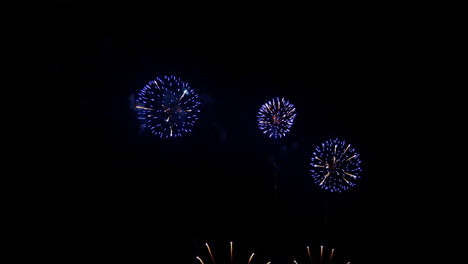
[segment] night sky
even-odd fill
[[[204,243],[209,242],[218,264],[226,261],[230,240],[238,246],[240,259],[247,259],[251,252],[256,252],[252,263],[293,263],[294,259],[306,263],[306,245],[317,252],[322,244],[326,251],[335,248],[336,263],[379,263],[378,259],[400,259],[398,247],[387,239],[398,235],[400,218],[397,205],[403,200],[395,194],[395,160],[391,154],[398,147],[400,135],[396,84],[401,83],[403,71],[393,66],[399,59],[399,42],[392,37],[393,33],[385,23],[371,23],[373,18],[337,21],[332,18],[320,19],[304,11],[291,12],[287,20],[279,10],[259,17],[253,12],[197,13],[150,5],[137,8],[98,6],[94,8],[77,7],[70,3],[46,8],[17,8],[19,16],[9,21],[9,49],[38,71],[29,76],[39,81],[49,81],[64,94],[54,103],[70,107],[70,94],[79,93],[79,119],[55,136],[68,135],[63,142],[74,148],[74,165],[64,174],[77,173],[76,183],[84,184],[76,198],[81,202],[80,226],[85,226],[88,234],[85,251],[99,254],[98,260],[118,260],[129,263],[199,263],[194,257],[203,256],[205,264],[210,263]],[[176,139],[165,139],[142,133],[137,120],[133,100],[139,90],[156,75],[176,75],[188,83],[199,95],[202,102],[199,118],[191,133]],[[355,147],[362,161],[362,180],[355,188],[340,194],[324,192],[317,187],[310,176],[309,162],[315,146],[331,138],[340,138]],[[290,132],[280,140],[269,139],[258,130],[256,115],[261,105],[275,97],[284,97],[296,106],[297,116]],[[43,130],[49,122],[27,115],[34,110],[26,110],[9,119],[24,128],[23,121],[42,123]],[[56,119],[72,119],[75,112],[54,109]],[[38,134],[23,137],[34,146],[46,147]],[[12,57],[10,62],[17,68],[25,67]],[[273,189],[275,172],[278,176],[278,191]],[[4,194],[16,188],[8,184],[3,187]],[[42,93],[33,91],[30,101]],[[34,147],[33,155],[41,153]],[[36,161],[38,166],[45,167],[42,162]]]

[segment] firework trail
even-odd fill
[[[233,243],[231,240],[230,245],[229,256],[230,262],[228,263],[232,264],[236,263],[243,264],[243,263],[250,264],[254,264],[252,261],[255,254],[254,252],[251,253],[249,257],[244,260],[240,260],[236,262],[234,260],[234,250]],[[211,263],[214,264],[216,264],[214,256],[212,251],[208,243],[205,243],[205,245],[209,254]],[[196,256],[196,258],[199,262],[201,264],[206,264],[200,256]],[[268,262],[265,264],[269,264],[272,262]],[[222,264],[227,263],[223,261]]]

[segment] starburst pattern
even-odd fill
[[[310,165],[312,166],[311,172],[314,182],[323,189],[333,192],[343,192],[356,185],[357,181],[361,178],[360,174],[362,170],[360,166],[361,161],[359,155],[353,147],[345,142],[338,139],[330,139],[315,148],[315,151],[312,156]]]
[[[172,75],[155,78],[143,87],[138,94],[136,108],[138,111],[138,118],[141,122],[143,128],[148,131],[163,138],[181,137],[185,134],[190,132],[195,123],[198,118],[199,108],[200,103],[198,96],[190,86],[179,78]]]
[[[269,101],[261,106],[258,112],[257,118],[259,127],[262,132],[275,139],[283,137],[289,132],[296,116],[295,109],[294,105],[284,98],[277,97]]]

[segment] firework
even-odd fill
[[[257,118],[259,127],[262,132],[266,134],[275,139],[280,138],[284,136],[289,132],[291,127],[293,124],[296,114],[294,105],[289,102],[283,98],[278,98],[278,97],[273,99],[262,105],[258,112]]]
[[[314,182],[323,189],[333,192],[343,192],[356,185],[357,182],[360,178],[361,169],[359,155],[351,145],[337,139],[330,139],[315,148],[310,164],[312,167],[311,171]]]
[[[320,247],[320,252],[318,253],[311,253],[309,246],[306,247],[307,254],[307,258],[302,262],[297,262],[299,261],[293,260],[293,263],[295,264],[308,263],[313,264],[311,263],[324,264],[331,264],[333,260],[334,263],[335,261],[334,257],[335,249],[333,248],[331,249],[329,255],[325,253],[324,252],[324,247],[322,244]],[[351,264],[351,262],[347,261],[346,264]],[[318,258],[318,260],[315,259]]]
[[[255,254],[255,253],[252,252],[248,257],[246,255],[245,258],[238,261],[236,259],[236,263],[240,263],[240,264],[244,263],[249,264],[253,264],[253,262],[252,261]],[[231,240],[230,244],[229,253],[229,263],[232,264],[235,262],[234,259],[234,250],[233,243]],[[208,243],[205,243],[205,245],[209,254],[210,260],[212,264],[216,264],[214,256],[212,251]],[[199,262],[201,264],[207,264],[209,263],[205,263],[200,256],[196,256],[196,258]],[[228,263],[224,261],[220,263]],[[268,264],[270,264],[270,262],[265,263]]]
[[[181,137],[185,134],[190,132],[197,120],[198,108],[201,103],[198,98],[198,96],[190,86],[179,78],[172,75],[167,76],[158,77],[147,84],[139,91],[136,103],[136,108],[138,111],[138,118],[141,122],[143,128],[148,131],[163,138]]]

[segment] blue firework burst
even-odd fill
[[[139,91],[136,101],[136,107],[138,111],[138,117],[144,129],[163,138],[180,137],[187,133],[191,132],[193,127],[198,119],[199,107],[201,103],[198,96],[190,86],[179,78],[172,75],[165,75],[152,80]]]
[[[360,166],[361,162],[359,155],[353,147],[345,142],[338,139],[330,139],[315,148],[315,151],[312,156],[310,165],[312,166],[311,172],[314,182],[323,189],[333,192],[343,192],[356,185],[362,171]]]
[[[284,136],[289,132],[291,127],[293,124],[296,114],[294,105],[287,100],[286,99],[277,97],[273,99],[262,105],[258,112],[257,118],[259,127],[262,132],[266,134],[275,139],[280,138]]]

